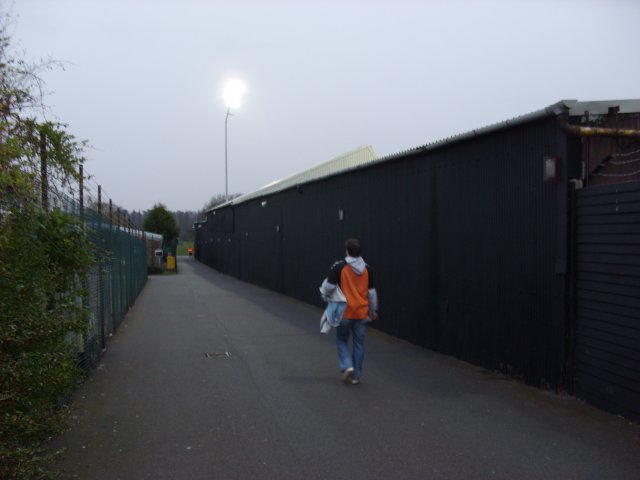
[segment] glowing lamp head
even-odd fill
[[[241,80],[234,78],[228,80],[224,89],[222,97],[223,97],[226,107],[235,109],[238,108],[241,104],[242,97],[246,90],[246,85]]]

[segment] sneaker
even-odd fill
[[[358,379],[351,379],[351,383],[352,385],[356,385],[360,384],[360,380]]]
[[[350,367],[343,372],[343,380],[345,384],[348,384],[350,382],[354,372],[354,368]]]

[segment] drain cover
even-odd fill
[[[205,357],[208,358],[230,358],[231,356],[230,352],[226,351],[225,352],[221,352],[205,353]]]

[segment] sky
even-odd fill
[[[69,132],[91,144],[85,153],[85,170],[112,201],[130,211],[151,209],[159,201],[170,210],[200,210],[212,196],[225,193],[225,119],[227,110],[221,93],[228,78],[241,78],[247,86],[241,105],[230,112],[227,134],[228,193],[249,193],[271,182],[305,170],[361,146],[371,145],[379,157],[389,155],[542,109],[563,99],[600,100],[640,98],[640,2],[636,0],[352,0],[306,1],[268,0],[150,0],[2,0],[1,7],[12,15],[12,47],[30,61],[53,59],[64,65],[41,73],[47,92],[47,118],[67,124]]]

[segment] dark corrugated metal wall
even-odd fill
[[[575,394],[598,406],[636,420],[640,420],[640,324],[640,182],[586,188],[576,192],[577,300],[575,367]]]
[[[212,232],[212,213],[199,231],[208,233],[215,241],[199,236],[201,260],[221,271],[321,306],[317,289],[333,261],[344,256],[344,240],[352,235],[361,239],[365,247],[364,257],[372,266],[377,277],[381,308],[377,327],[396,336],[491,369],[501,370],[540,387],[557,388],[561,383],[564,363],[566,242],[566,179],[556,184],[542,182],[542,159],[546,154],[566,158],[566,140],[551,117],[421,153],[416,153],[220,210],[215,215],[235,215],[234,234]]]

